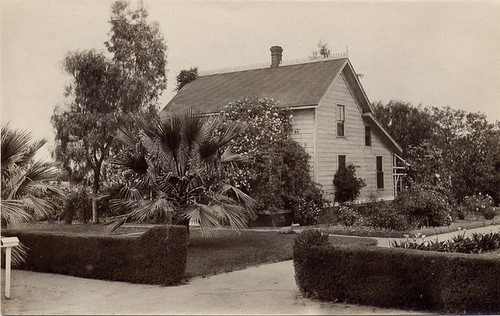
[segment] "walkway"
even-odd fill
[[[23,314],[173,314],[411,314],[412,312],[366,306],[326,303],[303,298],[299,294],[295,284],[293,264],[291,260],[277,263],[268,264],[210,277],[192,279],[189,284],[173,287],[166,287],[87,279],[60,275],[17,270],[13,271],[11,299],[6,301],[2,295],[2,306],[1,310],[3,315]]]

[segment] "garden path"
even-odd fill
[[[150,314],[331,314],[415,314],[415,312],[366,306],[328,303],[302,298],[298,293],[294,278],[294,270],[292,261],[285,261],[203,278],[197,278],[190,280],[189,284],[172,287],[166,287],[87,279],[55,274],[40,273],[17,270],[13,271],[11,299],[6,301],[2,295],[2,305],[1,312],[6,315],[21,314]]]

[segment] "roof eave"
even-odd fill
[[[398,152],[398,154],[402,155],[403,153],[403,149],[392,137],[383,127],[374,116],[373,113],[363,113],[362,116],[370,119],[376,126],[376,127],[380,129],[389,140]]]

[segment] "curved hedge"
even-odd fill
[[[87,278],[101,279],[139,283],[173,285],[179,283],[184,277],[187,255],[187,231],[185,226],[164,226],[151,228],[139,237],[111,236],[88,236],[55,232],[43,232],[20,230],[2,230],[2,236],[16,236],[28,248],[28,258],[19,268],[33,271],[63,274]]]
[[[385,307],[394,307],[427,310],[437,310],[456,313],[468,313],[475,312],[500,313],[500,258],[488,255],[475,255],[373,247],[353,247],[326,245],[318,237],[306,247],[299,234],[295,243],[293,254],[297,285],[302,292],[321,299]],[[311,241],[311,236],[306,237]]]

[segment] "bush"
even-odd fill
[[[486,219],[492,219],[495,217],[496,213],[493,208],[494,205],[492,197],[487,194],[483,195],[481,193],[470,196],[466,196],[463,205],[467,213],[473,214],[477,216],[482,216]]]
[[[415,184],[412,187],[398,195],[394,202],[398,214],[405,214],[410,224],[415,227],[432,226],[440,226],[449,225],[451,222],[451,207],[446,196],[433,188]]]
[[[356,177],[355,171],[356,167],[350,163],[346,168],[340,169],[335,173],[333,182],[335,189],[335,201],[342,203],[355,200],[359,196],[361,188],[365,187],[367,185],[363,179]]]
[[[338,213],[338,219],[340,223],[346,226],[362,225],[364,222],[363,216],[358,212],[355,208],[348,204],[342,204],[339,206]]]
[[[71,224],[75,218],[80,219],[83,223],[87,223],[90,219],[92,215],[92,201],[90,197],[90,191],[86,188],[82,186],[71,186],[66,190],[67,194],[67,198],[64,202],[64,206],[62,215],[66,224]]]
[[[453,252],[475,254],[495,251],[500,249],[500,233],[495,233],[483,234],[473,233],[471,237],[465,237],[464,234],[456,236],[449,240],[439,242],[430,240],[420,242],[416,239],[403,241],[399,243],[395,241],[392,246],[398,248],[413,249],[443,252]]]
[[[392,248],[372,247],[353,247],[325,245],[312,245],[308,247],[294,247],[293,255],[296,282],[302,293],[316,298],[333,301],[389,307],[429,310],[438,310],[455,313],[489,312],[496,313],[500,310],[500,260],[489,256],[442,253]]]
[[[409,225],[405,216],[399,213],[397,209],[391,203],[385,202],[375,202],[370,204],[366,206],[367,214],[367,220],[370,226],[378,228],[384,228],[394,230],[403,230],[407,229]]]
[[[183,278],[185,273],[187,253],[187,231],[185,226],[165,226],[151,228],[138,238],[119,236],[86,236],[63,233],[14,230],[2,230],[2,236],[16,236],[23,244],[29,248],[27,260],[20,265],[21,269],[43,272],[70,275],[87,278],[123,281],[138,283],[171,285],[179,283]]]
[[[292,130],[292,116],[291,111],[280,106],[271,99],[250,97],[230,103],[220,113],[224,120],[242,122],[248,127],[237,138],[232,141],[232,147],[236,153],[253,156],[250,162],[240,163],[228,174],[229,182],[246,192],[257,201],[257,211],[261,214],[268,211],[273,212],[286,209],[294,212],[296,216],[295,220],[303,224],[315,224],[323,207],[324,202],[321,189],[311,178],[309,161],[310,157],[304,147],[290,137]]]

